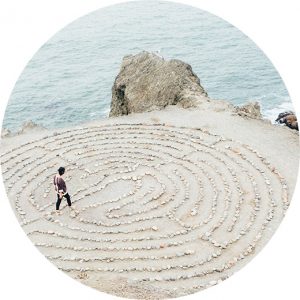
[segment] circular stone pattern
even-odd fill
[[[25,231],[42,253],[62,270],[83,278],[95,277],[115,279],[122,278],[129,285],[159,291],[171,297],[188,294],[213,285],[225,279],[244,265],[269,239],[281,220],[289,204],[287,183],[275,168],[260,154],[249,146],[201,129],[178,127],[162,124],[139,124],[117,124],[83,127],[62,131],[22,145],[1,155],[3,177],[10,200]],[[53,183],[53,176],[60,165],[66,167],[66,181],[75,209],[70,212],[64,200],[61,205],[62,215],[52,215],[56,199]]]

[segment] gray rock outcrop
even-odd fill
[[[258,102],[251,102],[241,106],[236,106],[235,109],[236,113],[241,116],[255,119],[262,119],[262,117],[260,105]]]
[[[177,59],[167,60],[155,54],[147,52],[142,52],[136,55],[124,56],[120,71],[115,80],[112,90],[112,95],[111,108],[109,116],[115,116],[126,115],[137,112],[143,112],[162,109],[168,105],[179,105],[185,108],[197,106],[199,103],[209,101],[206,91],[200,84],[200,80],[192,70],[191,66]]]

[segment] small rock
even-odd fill
[[[251,102],[242,106],[236,106],[235,109],[236,113],[241,116],[256,119],[262,119],[262,116],[260,108],[260,104],[256,101],[257,102]]]

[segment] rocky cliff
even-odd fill
[[[116,116],[125,115],[136,112],[143,112],[162,109],[168,105],[179,105],[186,108],[197,106],[200,102],[204,102],[209,100],[206,92],[200,83],[200,80],[193,71],[190,65],[179,60],[167,60],[155,54],[146,52],[142,52],[136,55],[125,56],[122,63],[120,71],[115,80],[112,90],[112,97],[111,108],[109,116]]]
[[[180,60],[175,59],[167,60],[153,53],[144,51],[139,54],[124,56],[120,71],[116,78],[112,88],[112,96],[111,107],[109,117],[115,117],[125,115],[132,113],[139,113],[160,110],[169,105],[176,105],[184,108],[199,107],[204,110],[209,110],[218,112],[222,111],[226,111],[243,118],[263,120],[260,104],[256,101],[252,101],[240,106],[234,106],[230,102],[222,100],[213,100],[209,98],[207,93],[200,83],[200,80],[193,71],[190,65]],[[284,123],[290,128],[298,130],[297,118],[293,112],[292,115],[282,117],[279,123]]]

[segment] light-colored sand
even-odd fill
[[[248,262],[270,238],[282,219],[290,201],[295,186],[299,157],[298,133],[294,131],[258,120],[244,119],[218,107],[213,109],[205,107],[187,110],[172,106],[163,110],[108,119],[73,128],[51,131],[35,131],[2,140],[1,151],[2,172],[9,199],[25,231],[41,252],[62,270],[86,284],[109,293],[131,298],[152,299],[175,297],[195,292],[225,279]],[[55,195],[51,179],[60,165],[66,166],[66,182],[77,213],[70,213],[64,202],[61,216],[50,215],[55,206]]]

